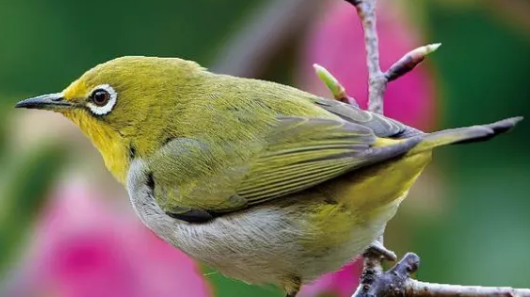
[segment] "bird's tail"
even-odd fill
[[[488,140],[500,134],[510,131],[517,123],[523,119],[523,117],[513,117],[496,122],[491,124],[466,127],[453,129],[449,129],[427,134],[420,143],[410,150],[411,154],[419,153],[424,151],[431,150],[436,147],[452,144],[459,144],[484,141]]]

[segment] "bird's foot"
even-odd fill
[[[379,256],[388,261],[394,262],[397,260],[397,256],[393,251],[389,250],[378,240],[376,240],[370,245],[364,253],[364,255],[368,254],[375,255]]]
[[[361,283],[352,297],[399,296],[405,296],[406,294],[404,285],[411,275],[416,272],[419,266],[420,259],[416,254],[408,253],[392,268],[385,272],[380,271],[378,272],[371,269],[365,269],[361,278]]]

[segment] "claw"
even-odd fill
[[[369,253],[373,254],[378,255],[385,259],[385,260],[393,262],[397,260],[397,256],[393,251],[386,249],[386,248],[380,241],[376,240],[370,245],[365,253]]]

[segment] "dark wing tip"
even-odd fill
[[[505,119],[485,126],[492,129],[495,133],[496,134],[504,133],[509,131],[514,128],[517,124],[518,123],[524,119],[524,117],[520,116],[516,117]]]

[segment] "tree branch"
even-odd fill
[[[383,114],[383,102],[384,94],[386,89],[387,81],[382,72],[380,67],[379,54],[378,38],[376,26],[376,0],[344,0],[355,6],[361,21],[364,32],[364,39],[366,50],[369,81],[369,98],[368,109],[373,112],[380,114]]]
[[[430,283],[411,279],[411,275],[417,271],[421,259],[414,253],[408,253],[392,268],[384,273],[382,266],[382,262],[385,257],[380,251],[369,249],[363,254],[364,262],[364,267],[359,286],[352,297],[401,297],[405,296],[414,297],[484,297],[488,296],[499,297],[530,297],[530,289],[517,289],[506,287],[494,287],[466,286]],[[383,114],[384,106],[384,97],[386,89],[388,83],[401,77],[413,69],[424,60],[427,55],[439,48],[440,44],[434,44],[420,47],[406,54],[385,72],[381,71],[379,59],[378,38],[376,28],[376,0],[345,0],[354,6],[357,10],[364,32],[369,80],[369,100],[368,109],[375,113]],[[316,73],[334,95],[335,99],[358,106],[354,99],[348,95],[342,84],[335,79],[331,73],[319,65],[315,65]],[[380,248],[389,253],[382,244],[384,238],[380,237]]]
[[[416,254],[408,253],[401,261],[392,268],[386,272],[379,272],[374,275],[370,270],[371,268],[365,266],[365,270],[362,276],[363,280],[354,295],[358,297],[371,297],[375,296],[396,297],[408,296],[421,297],[511,297],[520,296],[518,297],[530,296],[530,289],[516,289],[508,287],[493,287],[467,286],[439,284],[423,282],[411,279],[410,276],[418,270],[420,259]]]
[[[405,284],[405,290],[404,294],[407,296],[430,297],[513,297],[520,296],[518,297],[530,296],[530,289],[516,289],[509,287],[493,287],[471,286],[466,286],[442,284],[428,283],[410,279]]]
[[[345,0],[354,6],[358,13],[363,28],[368,70],[369,94],[368,110],[380,114],[384,114],[384,96],[388,82],[396,79],[407,73],[424,60],[426,55],[435,51],[441,44],[434,44],[418,48],[408,53],[391,67],[386,73],[383,73],[380,66],[378,38],[376,23],[376,0]]]

